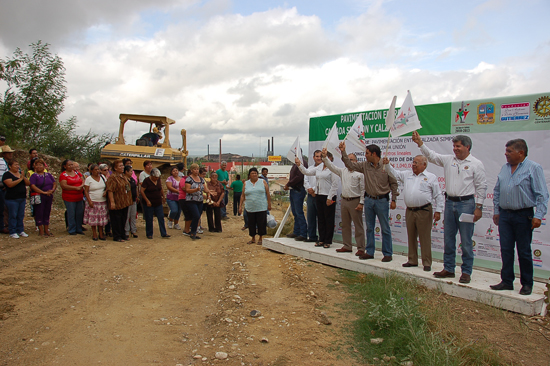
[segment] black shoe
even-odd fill
[[[513,290],[513,285],[509,285],[504,283],[505,282],[500,282],[499,284],[495,285],[490,285],[490,287],[491,289],[499,291],[500,290]]]
[[[382,260],[380,261],[385,262],[391,262],[393,258],[391,257],[393,256],[384,256]]]
[[[408,262],[405,263],[401,266],[404,267],[418,267],[418,264],[415,265]]]
[[[104,237],[99,237],[99,240],[104,241],[106,241],[106,238]]]
[[[133,238],[138,238],[138,235],[134,233],[131,234]]]
[[[291,234],[287,234],[286,237],[289,238],[295,238],[299,236],[293,233],[289,233]]]
[[[162,238],[170,238],[171,236],[167,234],[167,235],[162,236]]]
[[[306,239],[306,238],[302,236],[299,236],[293,239],[296,241],[305,241]]]
[[[525,285],[520,289],[519,294],[522,295],[531,295],[532,291],[532,286]]]
[[[319,240],[317,239],[308,239],[304,240],[304,242],[316,242]]]
[[[151,236],[147,236],[147,239],[153,239],[153,237]]]
[[[423,270],[427,272],[428,272],[432,270],[431,267],[432,266],[424,266]]]

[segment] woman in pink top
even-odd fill
[[[168,217],[168,228],[171,229],[173,228],[181,231],[181,227],[179,225],[179,221],[181,210],[178,200],[179,200],[179,185],[181,178],[179,175],[179,169],[174,165],[171,169],[171,174],[166,181],[167,193],[166,197],[166,201],[169,207],[170,211]]]
[[[178,200],[180,205],[181,211],[184,216],[185,225],[183,230],[183,234],[188,236],[190,235],[191,215],[188,209],[186,202],[186,198],[185,183],[187,176],[183,176],[179,182]]]

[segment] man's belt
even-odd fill
[[[348,197],[341,196],[342,199],[347,201],[351,201],[357,199],[361,198],[359,196],[355,197],[348,198]]]
[[[459,202],[468,200],[474,198],[474,195],[460,196],[450,196],[445,193],[446,198],[454,202]]]
[[[533,212],[534,207],[531,207],[520,209],[515,210],[509,209],[505,209],[501,207],[499,207],[499,210],[502,211],[512,213],[532,212]]]
[[[415,212],[420,210],[424,210],[432,205],[433,204],[429,203],[422,206],[418,207],[407,207],[407,209],[412,211]],[[428,211],[427,209],[426,211]]]
[[[385,198],[389,200],[389,191],[388,193],[381,195],[376,196],[372,196],[366,193],[365,194],[364,196],[367,198],[370,198],[376,200],[384,199]]]

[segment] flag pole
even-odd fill
[[[389,146],[391,135],[391,128],[393,127],[395,120],[395,110],[396,96],[394,96],[387,114],[385,122],[388,129],[388,139],[385,153],[385,157],[387,157]],[[383,171],[385,171],[385,165],[383,165]]]
[[[391,129],[390,129],[388,137],[387,144],[385,152],[385,157],[387,157],[388,153],[389,146],[391,135]],[[383,171],[385,171],[385,165],[383,165]]]

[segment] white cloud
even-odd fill
[[[410,41],[415,35],[385,7],[389,2],[367,0],[365,12],[341,19],[334,32],[324,29],[322,20],[316,16],[303,16],[294,8],[277,8],[244,16],[226,12],[231,5],[224,0],[205,3],[194,1],[168,1],[158,8],[153,1],[141,0],[130,6],[100,2],[70,20],[66,14],[56,14],[50,22],[69,21],[62,29],[46,30],[60,40],[87,34],[93,41],[76,47],[71,43],[58,49],[67,70],[68,97],[65,116],[78,116],[81,131],[91,129],[96,132],[118,132],[118,114],[123,113],[165,115],[178,121],[170,133],[173,146],[180,147],[179,129],[186,128],[188,135],[188,148],[191,154],[205,154],[208,143],[212,154],[217,151],[218,141],[222,137],[224,151],[258,155],[260,140],[275,135],[275,153],[284,155],[296,137],[307,140],[309,118],[322,115],[387,108],[394,94],[398,96],[398,105],[402,102],[407,90],[411,90],[415,103],[422,104],[545,91],[550,83],[550,43],[542,38],[538,48],[527,54],[490,60],[475,56],[466,43],[437,44],[430,48],[420,48]],[[167,19],[166,25],[158,26],[151,34],[131,33],[147,11],[158,12]],[[1,37],[0,52],[4,52],[25,37],[47,28],[38,23],[35,28],[9,38]],[[444,60],[461,64],[451,70],[441,70],[430,67]],[[138,124],[128,125],[128,140],[133,140],[143,132]],[[427,42],[441,32],[435,29],[417,35]],[[70,10],[82,1],[60,1]],[[470,35],[467,25],[461,23],[460,30]]]

